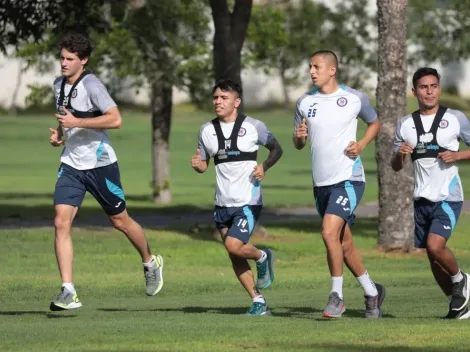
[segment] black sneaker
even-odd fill
[[[450,309],[454,311],[459,311],[463,310],[466,306],[469,300],[469,293],[470,287],[468,284],[469,277],[468,274],[462,272],[463,278],[460,282],[453,284],[452,291],[452,298],[450,304]]]
[[[468,319],[470,316],[470,311],[468,307],[466,305],[462,310],[458,311],[456,311],[451,309],[450,308],[448,314],[443,318],[445,319],[455,319],[459,320]]]

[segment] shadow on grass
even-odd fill
[[[189,314],[199,314],[204,313],[217,314],[240,315],[246,314],[248,307],[213,307],[191,306],[187,307],[177,308],[160,308],[150,309],[150,311],[161,312],[179,312]],[[273,309],[272,310],[272,316],[277,317],[281,317],[305,319],[312,319],[316,321],[321,321],[330,322],[336,319],[327,319],[322,317],[322,310],[320,309],[309,307],[278,307]],[[351,309],[347,309],[343,316],[349,318],[357,318],[364,319],[364,310]],[[109,312],[132,312],[149,311],[147,310],[137,310],[122,308],[99,308],[98,311]],[[388,314],[384,314],[383,318],[395,318],[395,316]],[[312,315],[316,315],[313,318]]]
[[[224,314],[235,315],[245,314],[247,312],[247,308],[239,307],[207,307],[193,306],[195,307],[171,308],[158,308],[146,310],[135,310],[123,308],[99,308],[98,311],[109,312],[138,312],[143,311],[166,312],[179,312],[191,314],[208,313]]]
[[[273,315],[277,316],[290,317],[305,317],[312,318],[311,315],[314,314],[313,320],[318,321],[323,321],[327,322],[331,321],[335,321],[335,319],[329,319],[322,317],[323,310],[317,308],[309,307],[279,307],[276,309],[283,310],[287,310],[284,312],[279,312],[273,311]],[[343,315],[344,317],[353,318],[358,318],[365,319],[364,314],[364,310],[354,309],[347,309]],[[384,314],[382,318],[395,318],[395,316],[388,314]]]
[[[362,351],[375,352],[441,352],[445,350],[442,348],[417,347],[399,346],[377,346],[375,343],[373,346],[369,345],[366,340],[363,344],[356,344],[358,345],[344,343],[344,341],[340,341],[336,344],[332,343],[314,343],[316,342],[308,343],[292,343],[270,342],[269,346],[275,349],[286,350],[308,350],[315,351],[320,349],[325,350],[330,352],[341,351],[355,352],[357,351],[364,352]],[[467,351],[466,347],[463,346],[459,351]],[[453,352],[457,349],[452,348]]]
[[[219,236],[213,221],[213,205],[180,204],[171,206],[130,206],[128,211],[131,216],[146,229],[155,230],[171,230],[198,240],[211,241],[219,241]],[[321,234],[321,220],[315,210],[310,208],[294,209],[281,211],[274,208],[264,207],[257,229],[254,234],[254,238],[259,237],[269,241],[269,228],[284,228],[289,231],[311,233],[315,235]],[[18,199],[18,204],[2,204],[1,199],[8,193],[0,193],[0,228],[18,228],[53,227],[54,210],[51,199],[51,204],[28,205],[25,199]],[[94,227],[111,229],[111,225],[107,216],[99,205],[93,206],[86,205],[80,209],[74,222],[75,227],[93,228]],[[377,237],[377,220],[373,218],[366,218],[359,216],[353,228],[354,237]],[[29,198],[30,193],[25,193],[14,196]]]
[[[63,316],[64,312],[58,313],[53,313],[46,311],[0,311],[0,316],[22,316],[29,315],[44,316],[51,319],[72,318],[76,317],[78,315],[72,315],[68,314]]]

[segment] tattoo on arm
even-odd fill
[[[269,140],[269,142],[264,146],[269,150],[269,154],[266,160],[263,164],[263,168],[265,172],[271,167],[279,160],[283,153],[283,152],[282,148],[277,140],[274,137]]]

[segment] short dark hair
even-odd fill
[[[337,56],[333,51],[329,50],[318,50],[311,55],[311,57],[320,56],[324,56],[322,55],[329,56],[333,59],[335,67],[338,69],[339,61]]]
[[[242,89],[241,85],[229,79],[222,79],[217,82],[213,88],[212,91],[213,95],[217,88],[219,88],[225,92],[233,92],[237,93],[239,98],[243,97],[242,96]]]
[[[416,88],[417,82],[419,80],[423,77],[426,76],[431,75],[436,77],[439,83],[440,81],[440,76],[437,70],[433,68],[427,67],[421,67],[423,68],[419,68],[414,74],[412,79],[413,87]]]
[[[76,54],[82,61],[82,59],[90,57],[91,53],[93,49],[90,41],[88,37],[80,33],[72,32],[66,34],[62,40],[60,44],[60,49],[65,49],[70,52]]]

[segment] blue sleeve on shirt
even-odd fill
[[[459,122],[460,128],[459,138],[464,141],[464,143],[468,146],[470,146],[470,122],[466,116],[465,114],[460,111],[451,109],[448,109],[448,112],[455,116]]]

